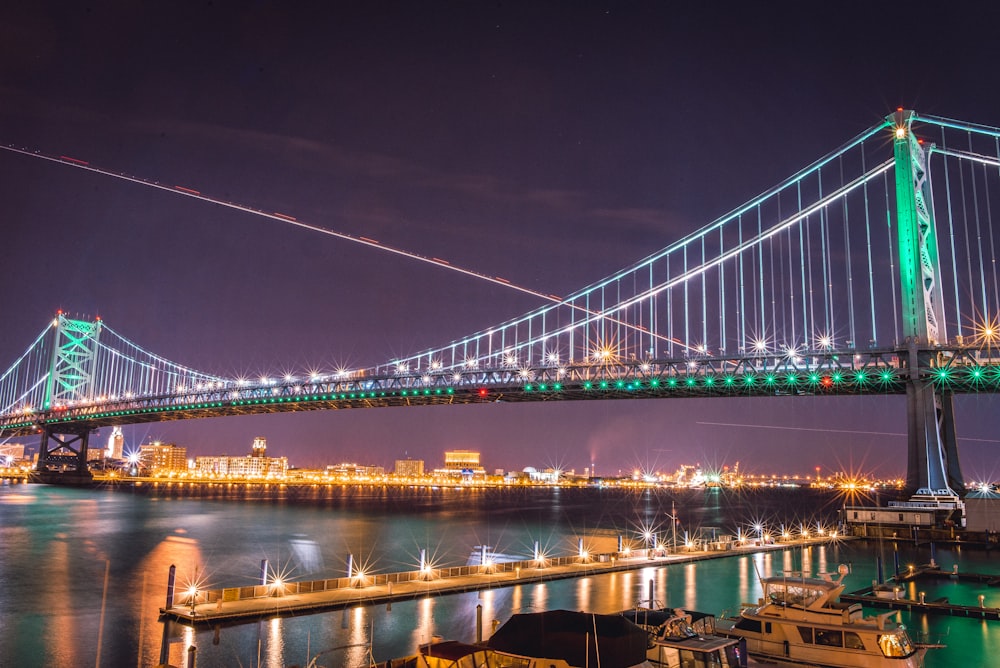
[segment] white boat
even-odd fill
[[[843,564],[838,568],[839,578],[835,580],[828,573],[815,578],[796,573],[762,579],[764,597],[755,604],[744,604],[738,617],[717,620],[716,627],[718,633],[734,639],[745,639],[750,657],[786,665],[828,668],[921,668],[926,650],[941,645],[921,645],[912,641],[904,626],[889,619],[898,613],[890,612],[870,617],[864,616],[861,604],[842,604],[838,599],[844,589],[843,580],[849,570]]]

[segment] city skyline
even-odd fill
[[[640,7],[442,7],[328,8],[319,14],[265,5],[246,11],[224,4],[201,8],[124,10],[112,5],[46,11],[45,6],[1,10],[8,34],[0,70],[2,143],[83,159],[107,169],[193,188],[263,211],[277,211],[516,282],[542,293],[566,294],[668,244],[750,198],[900,107],[998,125],[997,96],[976,83],[989,78],[990,37],[964,39],[946,48],[910,44],[925,22],[919,15],[894,16],[895,25],[848,11],[820,22],[772,8],[742,7],[718,17],[712,9]],[[14,360],[56,310],[102,317],[131,339],[173,361],[226,376],[373,364],[438,345],[536,307],[533,297],[303,230],[85,172],[0,151],[8,242],[0,307],[13,316],[0,331],[1,367]],[[125,426],[128,439],[178,441],[206,454],[220,454],[259,432],[285,433],[296,460],[327,460],[330,449],[351,460],[373,450],[383,461],[463,447],[508,453],[510,459],[581,469],[720,460],[779,461],[808,471],[817,466],[892,472],[905,467],[905,409],[901,397],[587,402],[292,414]],[[976,395],[957,398],[959,445],[967,478],[996,477],[996,398]],[[931,48],[920,65],[899,67],[886,54]],[[938,32],[965,35],[982,27],[944,16]]]

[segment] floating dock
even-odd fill
[[[990,586],[1000,586],[1000,576],[980,573],[964,573],[957,570],[945,571],[935,566],[923,566],[890,578],[888,584],[871,586],[840,596],[841,601],[847,603],[860,603],[866,606],[932,614],[977,618],[994,621],[1000,621],[1000,607],[985,607],[982,603],[984,597],[980,596],[980,605],[976,606],[953,604],[945,597],[928,601],[921,595],[919,599],[912,599],[901,597],[903,591],[895,583],[919,582],[923,580],[952,580],[965,582],[984,583]]]
[[[532,560],[491,564],[486,567],[478,565],[370,575],[301,582],[285,582],[234,588],[199,590],[193,593],[178,591],[170,608],[160,608],[161,618],[195,626],[231,625],[282,616],[297,616],[357,606],[384,605],[426,597],[485,590],[654,567],[767,551],[780,551],[827,543],[828,538],[757,545],[735,546],[726,550],[694,551],[650,556],[643,550],[627,555],[618,553],[548,558],[542,564]]]

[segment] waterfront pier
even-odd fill
[[[380,605],[432,596],[439,596],[632,570],[768,551],[780,551],[831,542],[828,536],[790,542],[738,544],[724,550],[687,550],[674,553],[650,553],[646,550],[546,558],[538,561],[532,560],[377,574],[298,582],[276,581],[266,584],[229,588],[181,591],[170,598],[171,604],[160,609],[161,618],[195,626],[230,625],[274,617],[303,615],[358,606]],[[853,540],[849,537],[832,540]]]

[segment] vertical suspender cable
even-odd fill
[[[769,260],[768,274],[769,278],[771,303],[771,329],[776,332],[778,327],[778,303],[780,298],[780,292],[776,298],[776,291],[778,288],[774,266],[774,242],[772,238],[767,241]],[[780,194],[778,197],[778,211],[777,220],[781,221],[780,200]],[[785,326],[782,319],[782,327]],[[780,300],[782,304],[783,309],[783,300]]]
[[[945,191],[947,206],[946,205],[948,223],[949,239],[951,254],[951,272],[954,296],[956,336],[962,336],[963,330],[963,324],[961,316],[961,304],[959,290],[958,272],[956,250],[955,226],[952,205],[949,162],[947,157],[941,156],[944,167]],[[941,134],[942,148],[946,150],[946,135],[942,127]]]
[[[981,293],[982,305],[981,314],[984,318],[989,310],[986,287],[986,274],[984,262],[982,236],[979,206],[976,172],[976,168],[974,163],[970,163],[970,178],[972,186],[973,209],[974,213],[976,232],[977,237],[976,242],[980,269],[978,280],[981,286]],[[971,131],[968,135],[969,153],[973,152]],[[970,287],[975,284],[970,282]]]
[[[763,249],[759,244],[755,244],[758,262],[757,265],[757,281],[759,284],[759,305],[760,303],[759,323],[760,335],[762,339],[766,339],[766,316],[764,306],[764,287],[763,264]],[[757,237],[759,240],[762,236],[762,216],[760,203],[756,204],[757,216]]]
[[[658,323],[656,305],[656,295],[652,294],[652,288],[654,284],[654,272],[653,268],[654,264],[651,262],[647,265],[650,290],[649,305],[649,344],[647,350],[647,356],[650,358],[656,358],[656,342],[655,338],[658,333]]]
[[[673,290],[668,288],[666,303],[666,318],[668,331],[667,335],[668,345],[668,358],[673,359],[674,355],[673,315],[672,304],[672,298]],[[666,255],[666,280],[670,281],[670,255]]]
[[[788,311],[788,319],[794,336],[796,321],[796,315],[797,307],[795,303],[795,295],[796,283],[794,255],[793,249],[795,244],[793,228],[787,228],[785,235],[785,242],[786,246],[784,255],[787,257],[787,297],[789,306]]]
[[[726,318],[725,287],[725,266],[719,266],[719,295],[718,306],[720,323],[718,347],[720,354],[727,348],[725,332]],[[720,226],[719,233],[719,257],[723,256],[725,251],[723,231]]]
[[[745,306],[744,262],[745,253],[741,252],[737,258],[738,274],[739,314],[737,325],[740,330],[740,340],[739,349],[741,352],[746,350],[746,324],[747,316]],[[738,237],[738,244],[741,248],[743,241],[742,224],[742,212],[738,217],[737,221]]]
[[[849,230],[849,208],[846,196],[842,201],[842,207],[844,242],[845,266],[847,286],[848,308],[848,335],[851,341],[855,340],[855,323],[853,281],[851,250]],[[842,159],[839,164],[840,170],[840,182],[844,183],[843,164]],[[828,333],[832,340],[833,332]]]
[[[975,285],[972,274],[972,252],[970,246],[969,220],[968,216],[964,169],[960,161],[958,166],[959,170],[959,188],[962,195],[961,199],[965,246],[965,259],[967,270],[970,306],[974,311],[975,307],[975,300],[972,294]],[[960,321],[958,326],[960,334],[966,324]]]
[[[700,276],[701,280],[702,302],[701,314],[702,324],[702,340],[701,344],[707,350],[708,341],[707,332],[708,322],[707,303],[707,272],[702,271]],[[701,235],[701,265],[704,266],[706,262],[706,257],[705,234]]]
[[[992,221],[992,208],[989,193],[987,176],[984,168],[984,180],[987,184],[986,188],[987,192],[985,199],[987,209],[988,223],[988,227],[990,235],[990,256],[992,268],[994,290],[993,294],[994,304],[994,308],[1000,308],[1000,281],[998,281],[998,276],[995,240]],[[983,314],[984,320],[989,323],[994,321],[993,310]],[[994,137],[995,149],[998,159],[1000,159],[1000,138]]]
[[[872,259],[872,245],[871,236],[869,203],[868,180],[866,180],[863,186],[865,221],[865,227],[869,285],[869,290],[871,325],[871,331],[870,338],[874,339],[876,330],[874,288],[874,281]],[[864,145],[862,145],[862,173],[866,171],[866,163],[864,151]],[[858,344],[857,338],[851,338],[854,345],[856,348]]]
[[[689,330],[689,316],[688,281],[687,277],[688,271],[688,266],[687,257],[688,243],[683,246],[683,274],[685,278],[683,282],[684,294],[684,344],[689,350],[691,345]]]
[[[800,296],[802,304],[802,327],[804,333],[808,332],[809,326],[808,310],[811,299],[811,292],[807,290],[806,232],[806,228],[808,221],[807,217],[798,222],[799,238],[799,263],[801,275],[801,289]],[[801,212],[802,205],[801,182],[797,182],[798,211]],[[792,338],[788,345],[794,345],[795,336],[795,332],[793,327]]]
[[[821,288],[823,296],[824,326],[822,334],[827,336],[830,332],[830,326],[829,311],[830,301],[828,297],[829,273],[828,258],[829,247],[828,238],[828,219],[826,206],[818,211],[819,219],[820,251],[821,269]],[[822,169],[816,173],[818,178],[819,201],[823,201]],[[816,325],[814,321],[812,335],[815,340],[817,332]],[[806,333],[805,339],[809,348],[809,333]]]
[[[894,242],[892,224],[892,217],[889,196],[889,189],[888,172],[883,173],[883,184],[885,195],[885,207],[887,227],[887,234],[890,265],[890,277],[896,277],[896,270],[894,258]],[[901,343],[899,331],[900,318],[896,315],[900,313],[897,303],[897,289],[895,279],[891,283],[892,307],[894,334],[893,343]],[[877,339],[873,336],[873,342]]]

